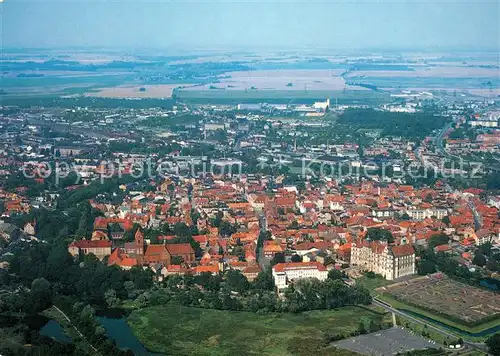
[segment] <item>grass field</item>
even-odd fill
[[[417,334],[422,335],[423,331],[424,333],[429,334],[428,338],[435,341],[441,345],[444,345],[445,342],[448,343],[452,340],[450,337],[445,336],[431,328],[425,327],[424,325],[416,323],[406,318],[399,317],[398,315],[397,320],[398,325],[399,325],[411,330]]]
[[[314,311],[300,314],[280,314],[258,315],[253,313],[212,310],[168,305],[146,308],[135,311],[129,316],[128,321],[138,339],[151,351],[177,355],[216,355],[224,356],[264,355],[289,356],[312,355],[316,356],[327,355],[356,355],[348,351],[337,350],[327,346],[326,336],[336,334],[347,335],[357,330],[359,323],[364,322],[366,326],[372,320],[376,322],[389,322],[390,314],[379,314],[364,308],[350,307],[333,310]]]
[[[380,276],[376,276],[375,278],[369,278],[365,276],[361,276],[363,277],[356,278],[356,285],[358,285],[362,286],[371,291],[372,291],[377,288],[393,283],[392,281],[387,280],[384,278]]]

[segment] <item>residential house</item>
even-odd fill
[[[78,257],[81,253],[85,255],[88,254],[94,254],[98,259],[102,260],[106,256],[111,255],[111,241],[105,240],[80,240],[78,241],[74,241],[70,244],[68,248],[68,252],[74,257]]]

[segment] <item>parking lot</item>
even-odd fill
[[[384,356],[397,354],[399,352],[404,352],[412,350],[419,350],[429,348],[438,348],[442,346],[417,335],[402,328],[396,327],[377,332],[338,341],[333,343],[334,346],[340,348],[349,350],[367,355],[379,355]]]

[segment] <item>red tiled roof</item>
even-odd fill
[[[243,270],[243,274],[258,273],[260,273],[262,270],[260,266],[258,265],[252,265],[254,266],[249,266],[247,267]]]
[[[79,241],[73,241],[70,245],[71,247],[86,248],[110,248],[112,244],[111,241],[107,240],[81,240]]]
[[[410,255],[415,254],[415,251],[412,245],[410,244],[403,244],[405,245],[393,246],[391,250],[395,257],[409,256]]]
[[[435,247],[435,250],[439,252],[443,252],[451,250],[451,247],[449,245],[445,244],[441,245],[439,245]]]
[[[197,273],[209,272],[210,273],[217,273],[219,272],[219,268],[218,264],[214,264],[216,265],[203,265],[194,267],[194,272]]]
[[[263,250],[266,252],[282,252],[283,250],[280,245],[279,245],[274,241],[264,241],[264,243]]]
[[[146,249],[145,256],[154,255],[163,255],[166,251],[165,245],[161,244],[149,244],[151,245],[147,245]]]
[[[281,206],[294,206],[295,204],[295,198],[293,197],[279,197],[275,199],[276,205]]]
[[[411,191],[413,190],[413,186],[409,185],[402,185],[398,187],[398,190],[401,191]]]
[[[277,264],[272,268],[277,272],[282,272],[287,270],[302,269],[316,269],[320,271],[325,271],[327,270],[325,266],[318,262],[292,262],[288,263],[281,263]]]
[[[299,244],[296,246],[296,250],[303,251],[304,251],[308,250],[312,248],[323,249],[327,249],[331,247],[331,244],[325,241],[320,241],[316,242],[306,242]]]
[[[176,244],[167,244],[165,245],[168,251],[171,255],[179,255],[194,254],[194,250],[193,249],[189,243],[180,243]]]

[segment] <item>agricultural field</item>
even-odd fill
[[[356,90],[368,90],[362,87],[346,85],[345,81],[342,76],[344,69],[316,70],[285,70],[258,70],[231,72],[224,74],[217,82],[198,87],[191,88],[194,90],[212,90],[216,89],[233,90],[265,90],[288,91],[302,91],[306,90],[317,91],[329,90],[327,91]]]
[[[489,78],[495,78],[500,76],[500,68],[494,68],[473,67],[455,66],[447,66],[441,65],[439,66],[416,66],[407,71],[381,70],[356,70],[349,73],[347,77],[357,76],[372,77],[400,77],[413,78],[417,77],[424,78],[468,78],[472,77]]]
[[[292,103],[296,103],[305,104],[330,98],[332,103],[345,104],[377,104],[390,101],[390,95],[367,90],[343,91],[309,90],[305,91],[279,90],[224,90],[220,89],[196,90],[192,87],[190,90],[178,89],[176,98],[195,104],[203,104],[207,103],[222,104],[255,103],[263,102],[272,103],[281,103],[285,104]]]
[[[129,324],[140,341],[149,351],[179,355],[274,355],[279,356],[294,355],[315,355],[348,356],[357,354],[344,350],[338,350],[328,345],[327,337],[333,335],[348,335],[357,329],[360,321],[368,325],[372,320],[377,323],[389,321],[390,315],[377,313],[364,308],[350,307],[327,311],[315,311],[298,314],[272,314],[262,315],[246,312],[224,311],[167,305],[146,308],[132,312],[128,319]]]
[[[180,86],[177,84],[161,84],[157,85],[146,85],[124,86],[110,87],[104,88],[100,88],[84,95],[88,96],[92,96],[110,98],[171,98],[172,96],[173,90]]]
[[[54,74],[49,74],[37,77],[27,77],[3,76],[1,80],[3,93],[1,98],[15,97],[24,96],[22,97],[33,96],[60,95],[81,94],[86,92],[90,92],[99,87],[113,87],[134,80],[134,76],[128,73],[90,73],[87,75],[83,73],[61,74]]]
[[[397,93],[403,90],[442,92],[458,91],[460,95],[491,96],[497,95],[500,88],[500,69],[497,56],[493,57],[487,53],[477,57],[472,56],[461,58],[441,55],[408,54],[404,56],[350,55],[279,53],[256,54],[246,53],[207,53],[200,55],[153,55],[148,53],[133,55],[115,52],[78,52],[67,54],[62,51],[36,51],[4,52],[0,60],[3,66],[1,95],[5,97],[50,95],[61,96],[80,94],[110,98],[166,98],[172,95],[172,85],[179,84],[182,99],[203,103],[223,104],[227,99],[246,102],[269,100],[274,103],[284,103],[292,99],[307,99],[322,100],[326,97],[339,97],[343,104],[378,104],[383,97],[385,102],[390,98],[387,93]],[[149,85],[151,90],[137,91],[141,85]]]

